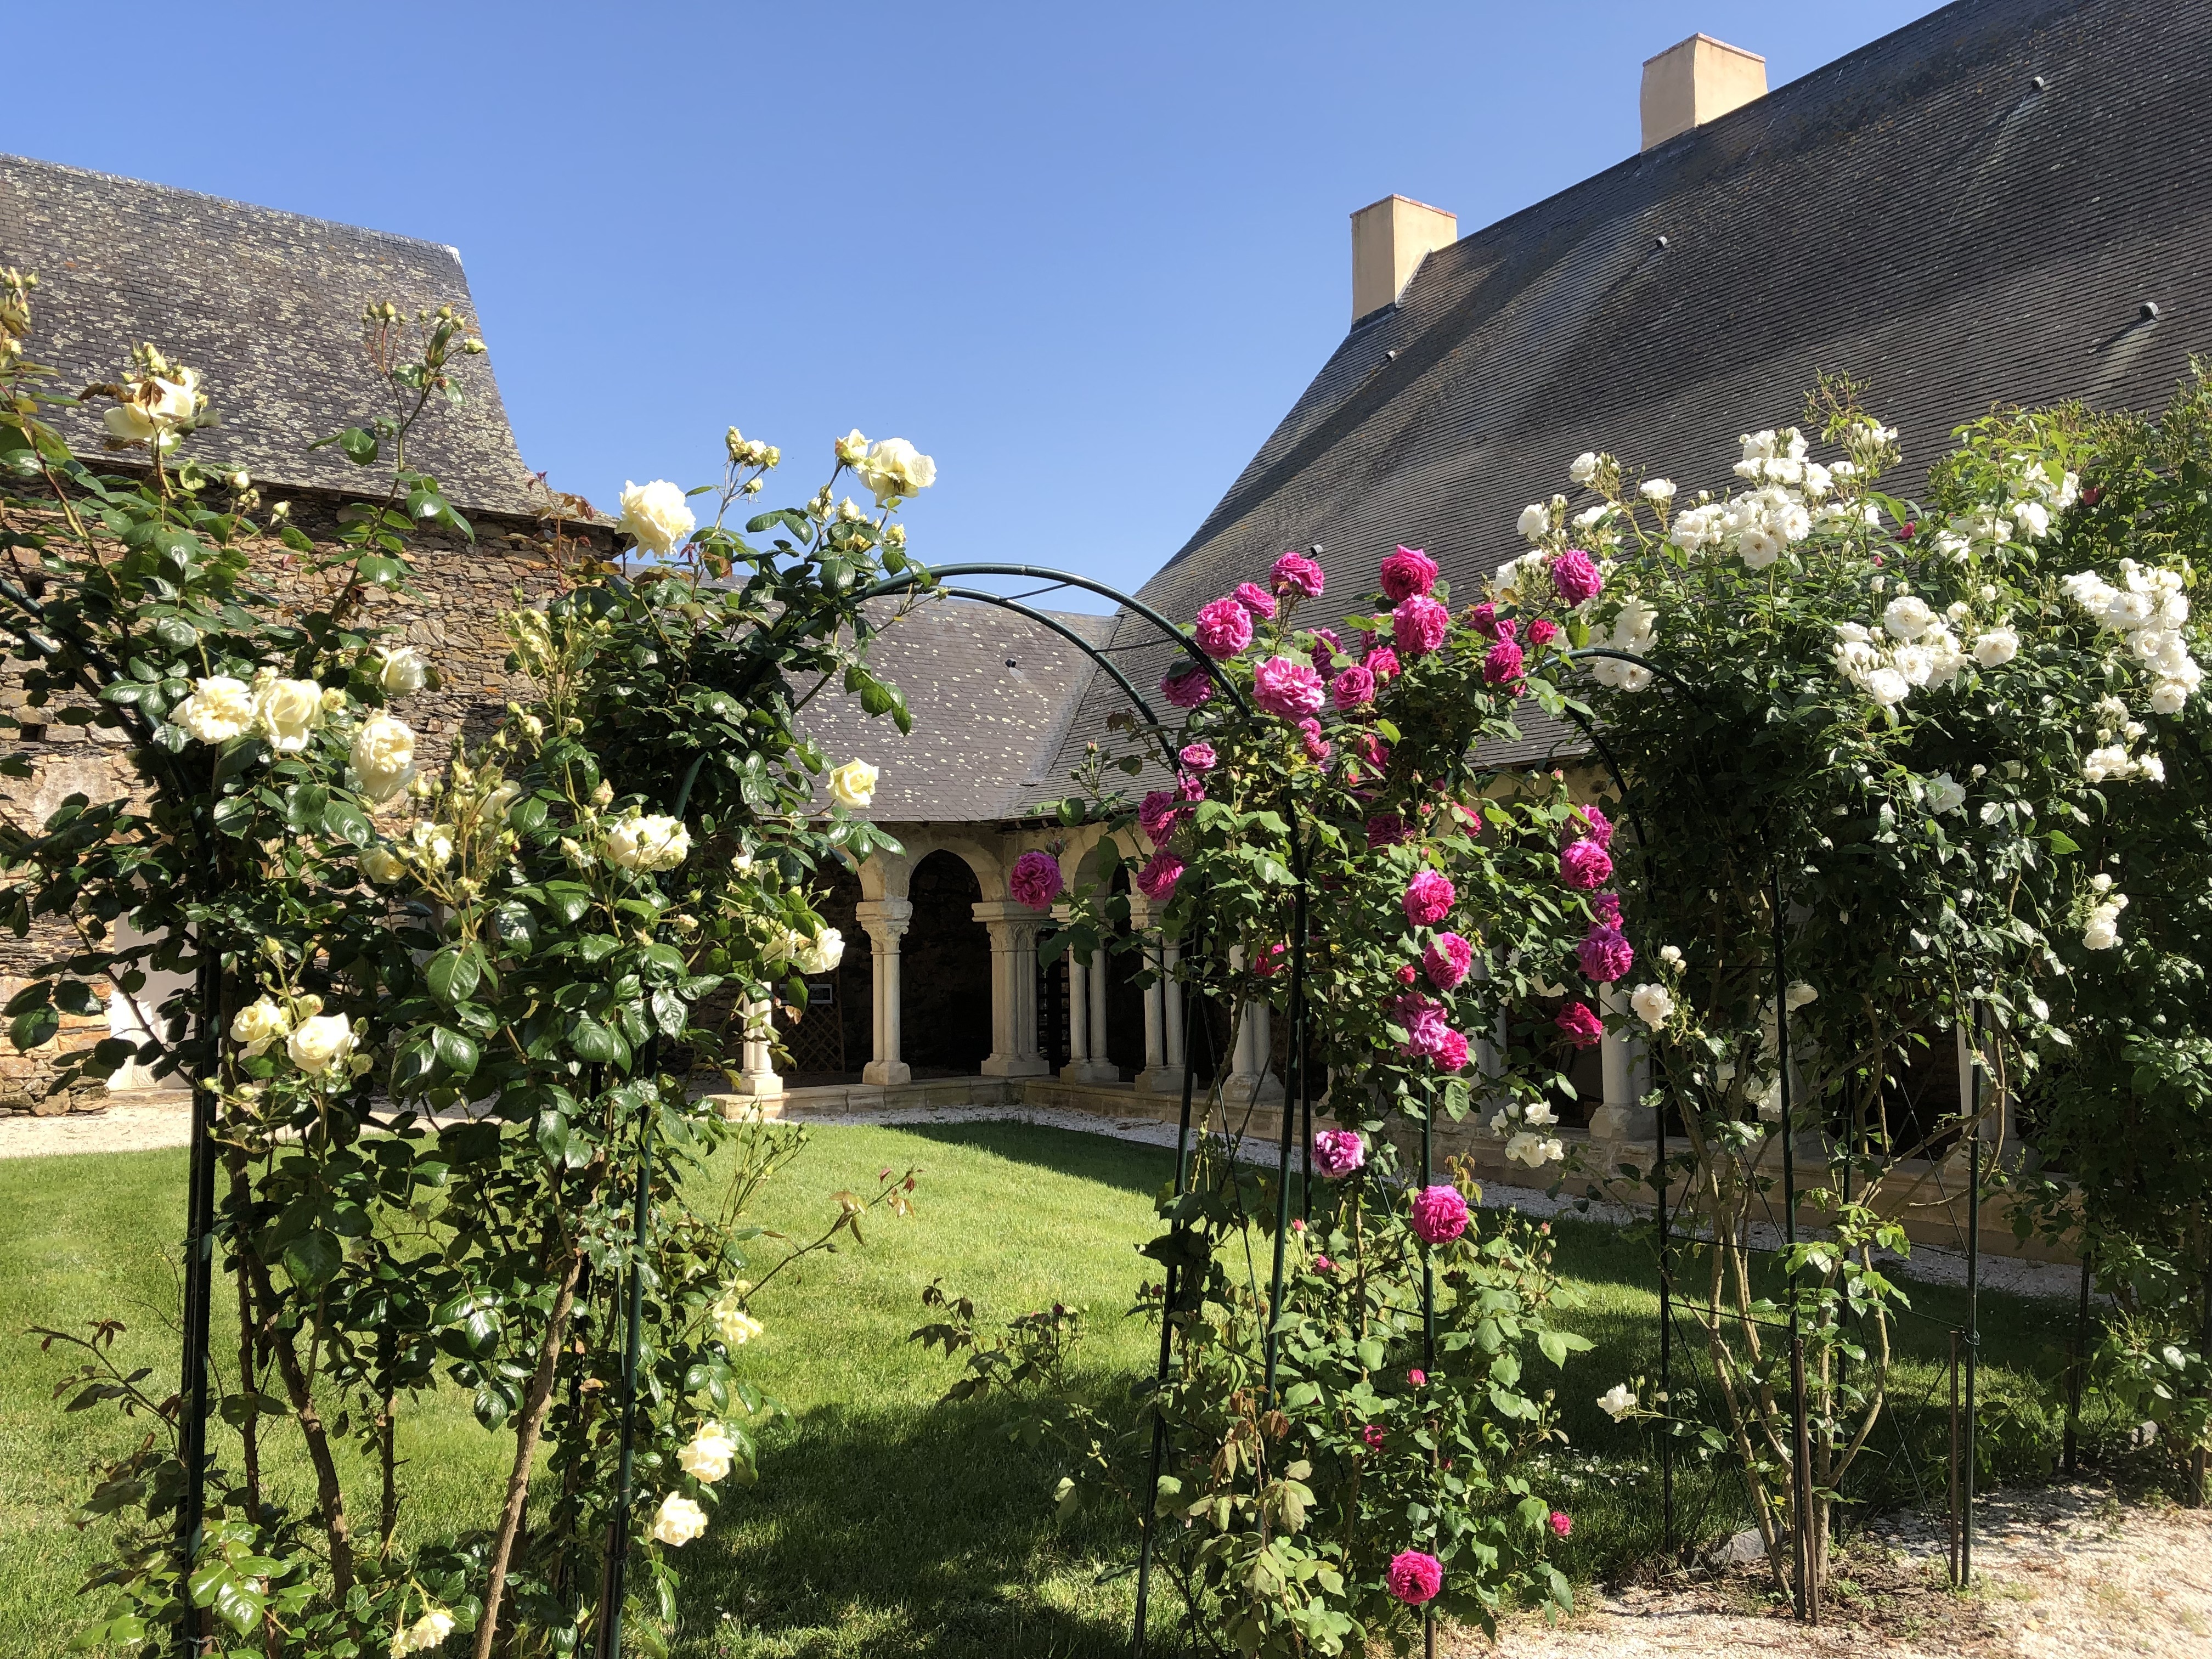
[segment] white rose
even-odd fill
[[[635,872],[656,872],[675,868],[687,858],[691,845],[688,830],[680,820],[664,815],[648,815],[620,821],[609,834],[606,850],[609,861],[617,867]]]
[[[1528,1125],[1540,1127],[1551,1125],[1558,1121],[1558,1115],[1548,1103],[1540,1101],[1524,1109],[1523,1120]]]
[[[2014,521],[2027,539],[2039,539],[2048,532],[2050,522],[2050,511],[2039,502],[2023,501],[2014,505],[2012,510]]]
[[[413,826],[409,836],[409,846],[415,857],[428,869],[441,869],[451,861],[453,851],[453,843],[449,831],[443,826],[430,821],[419,821]]]
[[[1632,1010],[1650,1027],[1656,1030],[1664,1025],[1674,1012],[1675,1001],[1664,986],[1655,983],[1644,983],[1637,987],[1630,997]]]
[[[503,823],[523,792],[520,785],[512,781],[502,781],[486,796],[481,810],[484,821],[495,825]]]
[[[305,749],[323,711],[322,688],[314,681],[272,678],[258,688],[258,723],[276,752],[295,754]]]
[[[1951,813],[1960,810],[1966,798],[1966,789],[1946,770],[1929,780],[1925,787],[1925,801],[1931,811],[1938,815]]]
[[[1893,669],[1885,667],[1875,670],[1865,678],[1864,688],[1871,699],[1881,708],[1891,708],[1902,702],[1910,695],[1911,684],[1904,675]]]
[[[895,438],[875,442],[854,469],[861,482],[874,493],[878,507],[888,506],[902,496],[912,495],[933,483],[937,471],[932,458],[921,454],[908,441]]]
[[[870,806],[880,777],[879,769],[855,758],[837,769],[830,775],[829,785],[831,794],[837,801],[850,809],[860,810]]]
[[[760,1322],[744,1311],[739,1301],[741,1290],[733,1290],[726,1292],[711,1306],[709,1316],[722,1340],[731,1347],[739,1346],[763,1334],[764,1328]]]
[[[617,533],[630,535],[639,547],[662,555],[690,535],[697,523],[678,485],[665,480],[657,480],[641,487],[627,481],[620,497],[622,513]]]
[[[2145,753],[2136,761],[2136,769],[2140,774],[2153,781],[2163,783],[2166,773],[2161,757],[2154,753]]]
[[[1662,948],[1659,953],[1660,959],[1670,967],[1679,967],[1683,960],[1683,955],[1679,947],[1669,945]]]
[[[355,1046],[355,1037],[347,1015],[317,1015],[304,1020],[289,1036],[286,1045],[288,1055],[301,1070],[315,1076],[326,1073],[349,1058]]]
[[[1548,532],[1550,526],[1549,510],[1541,504],[1532,503],[1522,510],[1517,520],[1517,531],[1530,543],[1540,543]]]
[[[376,677],[380,690],[387,696],[410,696],[422,690],[429,677],[428,665],[413,647],[403,646],[380,651],[376,659]]]
[[[704,1510],[694,1501],[673,1492],[665,1497],[656,1514],[650,1534],[654,1541],[678,1547],[698,1537],[707,1529],[708,1519]]]
[[[2149,698],[2149,705],[2155,713],[2168,715],[2179,713],[2185,704],[2188,693],[2185,686],[2176,681],[2160,681],[2154,686]]]
[[[1639,492],[1644,498],[1655,503],[1664,503],[1671,501],[1676,494],[1676,485],[1669,479],[1662,477],[1644,480],[1639,486]]]
[[[803,975],[817,975],[834,971],[842,961],[845,947],[841,930],[827,927],[817,938],[804,944],[793,952],[793,960]]]
[[[208,744],[223,743],[243,734],[253,722],[256,703],[252,690],[244,682],[224,675],[198,678],[194,692],[173,709],[171,720],[195,740]]]
[[[1935,620],[1935,613],[1928,605],[1916,595],[1902,594],[1891,601],[1883,612],[1883,624],[1887,632],[1899,641],[1910,641],[1918,639]]]
[[[1563,1143],[1556,1138],[1542,1137],[1525,1129],[1515,1133],[1509,1138],[1504,1151],[1508,1161],[1519,1162],[1533,1170],[1564,1156]]]
[[[710,1420],[702,1424],[692,1440],[679,1450],[678,1460],[684,1471],[702,1483],[711,1485],[726,1477],[734,1465],[738,1447],[719,1422]]]
[[[378,713],[364,722],[356,732],[349,752],[351,764],[361,781],[362,793],[376,803],[387,800],[404,788],[415,776],[415,734],[404,722],[387,714]]]
[[[1994,668],[2010,661],[2017,655],[2021,641],[2016,632],[2009,628],[1999,627],[1983,633],[1976,638],[1972,649],[1975,660],[1984,668]]]
[[[393,1637],[389,1650],[393,1659],[400,1659],[410,1653],[430,1650],[441,1645],[456,1626],[453,1616],[443,1608],[432,1608]]]
[[[1568,474],[1571,481],[1579,485],[1587,485],[1595,476],[1598,465],[1598,458],[1595,452],[1583,452],[1569,465]]]
[[[257,1057],[289,1032],[290,1020],[283,1009],[271,998],[264,996],[235,1013],[229,1030],[232,1039],[241,1045],[246,1058]]]
[[[1597,1399],[1596,1402],[1610,1419],[1617,1422],[1638,1404],[1637,1395],[1624,1383],[1618,1383]]]
[[[402,879],[407,873],[407,864],[389,846],[380,844],[363,852],[356,860],[360,867],[371,881],[381,884],[390,884]]]

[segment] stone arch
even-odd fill
[[[974,915],[981,888],[970,861],[952,848],[939,847],[918,860],[909,879],[908,897],[913,908],[903,951],[901,1019],[904,1060],[915,1075],[977,1075],[992,1049],[991,944],[987,928]]]

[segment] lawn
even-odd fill
[[[795,1413],[766,1437],[759,1486],[727,1502],[710,1535],[685,1551],[687,1622],[678,1652],[698,1659],[1116,1655],[1126,1651],[1131,1583],[1101,1572],[1123,1559],[1128,1538],[1095,1526],[1062,1532],[1052,1524],[1048,1462],[1011,1442],[1001,1407],[938,1405],[955,1367],[906,1340],[925,1317],[920,1292],[938,1277],[1000,1318],[1060,1299],[1090,1310],[1083,1359],[1091,1388],[1108,1398],[1149,1365],[1156,1337],[1122,1314],[1142,1270],[1133,1248],[1152,1231],[1152,1194],[1172,1167],[1164,1151],[1008,1122],[906,1128],[824,1127],[763,1197],[757,1218],[798,1234],[820,1229],[836,1189],[872,1190],[878,1169],[923,1167],[914,1218],[872,1221],[865,1249],[813,1258],[780,1281],[759,1307],[768,1335],[743,1352],[754,1376]],[[162,1370],[173,1365],[174,1240],[181,1228],[181,1152],[0,1162],[0,1656],[52,1651],[75,1620],[71,1593],[96,1549],[67,1522],[91,1459],[127,1444],[131,1431],[104,1410],[64,1417],[48,1398],[66,1362],[15,1333],[113,1313],[132,1326],[118,1349]],[[1563,1219],[1555,1225],[1577,1302],[1569,1321],[1597,1342],[1556,1384],[1571,1446],[1547,1466],[1554,1501],[1577,1520],[1564,1563],[1578,1579],[1605,1576],[1657,1548],[1658,1513],[1646,1442],[1598,1413],[1594,1397],[1613,1381],[1656,1370],[1648,1249],[1607,1229]],[[410,1523],[428,1534],[490,1511],[510,1442],[479,1431],[456,1394],[413,1419],[404,1447],[419,1501]],[[2055,1370],[2051,1307],[1984,1297],[1985,1375],[2000,1396]],[[1916,1401],[1939,1382],[1944,1327],[1963,1315],[1959,1294],[1918,1287],[1898,1388]],[[1680,1484],[1684,1528],[1708,1538],[1744,1523],[1733,1476],[1690,1468]],[[1920,1448],[1921,1479],[1941,1425],[1927,1410],[1898,1425]]]

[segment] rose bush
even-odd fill
[[[136,774],[123,799],[69,798],[40,828],[5,830],[12,924],[66,927],[76,939],[8,1008],[14,1042],[33,1048],[112,987],[137,997],[156,970],[182,977],[143,1034],[62,1059],[63,1081],[135,1062],[192,1082],[198,1126],[191,1245],[240,1310],[237,1352],[174,1388],[114,1364],[115,1321],[42,1335],[76,1352],[77,1404],[116,1400],[151,1431],[102,1475],[84,1517],[112,1527],[112,1555],[90,1583],[103,1608],[76,1641],[155,1652],[186,1633],[240,1650],[334,1656],[428,1650],[466,1629],[476,1651],[571,1651],[621,1618],[643,1637],[672,1615],[678,1578],[670,1554],[709,1522],[720,1485],[751,1474],[753,1429],[771,1407],[734,1363],[780,1262],[757,1264],[743,1206],[795,1149],[796,1131],[726,1122],[684,1086],[738,1032],[714,1010],[804,1001],[805,965],[841,948],[809,900],[822,863],[884,844],[868,824],[815,799],[827,761],[796,729],[805,699],[836,684],[904,723],[898,695],[868,672],[857,592],[903,556],[898,525],[833,508],[835,477],[804,505],[726,525],[778,458],[732,430],[714,520],[702,529],[674,485],[648,484],[624,505],[639,562],[619,563],[550,523],[554,594],[507,617],[512,666],[532,689],[483,741],[431,763],[404,711],[434,671],[374,624],[364,592],[406,591],[416,527],[470,528],[407,452],[419,422],[460,392],[468,340],[453,314],[372,307],[363,323],[392,409],[331,440],[369,479],[336,545],[316,544],[238,477],[205,473],[184,441],[207,413],[198,380],[148,349],[131,380],[85,393],[115,404],[114,441],[143,449],[140,476],[95,472],[38,417],[52,377],[6,353],[0,530],[13,563],[0,602],[31,715],[114,732]],[[513,1449],[491,1531],[403,1546],[399,1421],[454,1386]],[[827,1229],[797,1255],[859,1233],[871,1206],[907,1211],[912,1175],[836,1198]],[[286,592],[268,591],[248,550],[271,528],[299,563]],[[32,283],[10,273],[1,314],[13,344],[27,327]],[[607,1601],[611,1564],[635,1553],[643,1592]],[[209,1279],[191,1276],[185,1322],[207,1329]],[[524,1501],[542,1464],[547,1523],[524,1529]],[[645,1339],[634,1395],[622,1359],[632,1316]],[[724,1178],[719,1207],[695,1204],[709,1158]],[[635,1480],[624,1494],[618,1447],[634,1434]],[[902,489],[927,482],[905,453]]]

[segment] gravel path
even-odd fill
[[[167,1104],[116,1104],[103,1110],[46,1118],[22,1116],[0,1117],[0,1158],[137,1151],[186,1145],[189,1139],[188,1109],[181,1095]],[[1173,1146],[1175,1127],[1146,1118],[1114,1118],[1069,1109],[994,1107],[896,1109],[879,1111],[795,1114],[795,1121],[828,1125],[951,1124],[984,1120],[1020,1121],[1157,1146]],[[2072,1297],[2078,1290],[2077,1268],[1985,1255],[1981,1265],[1984,1288],[2038,1297]],[[1486,1202],[1541,1217],[1565,1215],[1599,1221],[1626,1222],[1629,1211],[1531,1188],[1488,1183],[1483,1190]],[[1965,1253],[1922,1243],[1909,1258],[1882,1258],[1899,1275],[1924,1283],[1963,1285],[1966,1279]],[[1781,1243],[1778,1230],[1753,1228],[1753,1244],[1771,1249]],[[1245,1155],[1253,1162],[1274,1163],[1275,1147],[1249,1144]]]
[[[1633,1589],[1592,1598],[1573,1620],[1553,1630],[1528,1620],[1504,1630],[1496,1648],[1475,1635],[1438,1646],[1457,1659],[1657,1659],[1662,1656],[1773,1655],[1798,1659],[2100,1659],[2105,1656],[2152,1656],[2154,1659],[2203,1659],[2212,1651],[2212,1512],[2121,1504],[2109,1490],[2083,1484],[1996,1494],[1989,1499],[1976,1547],[1977,1583],[1969,1595],[1954,1595],[1944,1586],[1946,1543],[1938,1526],[1913,1516],[1879,1522],[1839,1574],[1855,1588],[1837,1596],[1821,1627],[1809,1630],[1765,1605],[1766,1582],[1736,1577],[1674,1589]]]

